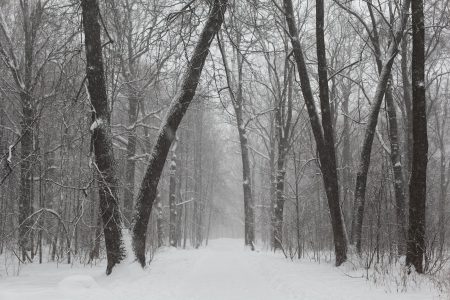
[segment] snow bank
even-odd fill
[[[407,300],[446,299],[447,295],[442,295],[430,286],[421,286],[422,289],[399,291],[386,288],[386,281],[376,284],[364,278],[362,270],[350,262],[339,268],[334,267],[331,262],[320,264],[306,260],[292,261],[286,259],[278,253],[247,251],[242,240],[222,239],[210,241],[208,248],[186,250],[171,248],[163,248],[159,249],[150,266],[143,269],[129,258],[115,268],[111,276],[106,276],[104,264],[91,267],[48,264],[39,265],[35,264],[25,266],[19,277],[0,277],[0,300],[138,300],[142,299],[163,300],[239,300],[292,300],[296,299],[317,300],[350,300],[355,299],[374,300],[383,299]],[[127,245],[129,236],[124,232],[124,237]]]

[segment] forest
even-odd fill
[[[420,292],[420,281],[431,290],[416,299],[450,293],[450,206],[449,202],[450,162],[449,98],[450,94],[450,0],[165,0],[0,0],[0,250],[0,299],[29,299],[12,291],[2,294],[2,277],[19,285],[22,272],[38,277],[63,265],[83,273],[88,267],[102,269],[103,280],[144,273],[152,283],[152,269],[178,271],[165,265],[217,255],[228,255],[227,248],[234,252],[204,276],[219,276],[224,267],[231,277],[241,271],[227,269],[234,265],[268,261],[266,273],[285,270],[310,268],[311,275],[318,271],[304,262],[329,265],[328,272],[351,280],[361,276],[361,283],[408,293]],[[238,286],[240,296],[226,296],[218,285],[204,298],[189,297],[185,290],[179,297],[158,295],[164,299],[320,299],[307,294],[299,298],[261,293],[259,297]],[[97,276],[81,279],[82,285],[97,285]],[[127,275],[124,265],[140,266]],[[174,276],[182,283],[190,274]],[[267,284],[254,280],[255,290]],[[341,299],[354,299],[344,293]]]

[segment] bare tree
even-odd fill
[[[316,20],[317,52],[319,57],[319,71],[321,75],[320,84],[320,102],[322,114],[322,125],[316,108],[301,44],[300,45],[299,35],[294,15],[293,5],[291,0],[284,0],[284,11],[293,49],[293,52],[296,63],[301,84],[302,92],[306,105],[319,156],[320,164],[331,217],[331,222],[334,240],[336,261],[336,266],[340,265],[347,260],[347,240],[346,231],[340,206],[339,195],[338,177],[334,143],[334,137],[331,119],[330,108],[328,96],[328,86],[326,74],[326,59],[322,61],[325,57],[325,48],[323,30],[323,2],[319,0],[316,4]]]
[[[364,139],[362,146],[356,180],[355,193],[356,212],[355,217],[355,228],[352,228],[351,241],[356,244],[357,253],[361,253],[361,246],[362,228],[364,216],[364,211],[368,171],[369,171],[372,146],[378,121],[378,116],[388,83],[391,76],[391,72],[394,60],[399,51],[398,45],[399,45],[405,30],[408,17],[408,12],[410,4],[410,0],[405,0],[400,11],[400,20],[390,39],[389,47],[386,54],[387,59],[382,66],[379,72],[379,79],[377,84],[375,93],[370,110],[369,117],[366,127]],[[380,49],[378,42],[378,38],[374,38],[368,29],[369,35],[373,40],[373,44],[378,45],[376,49]],[[336,1],[337,4],[357,17],[357,14],[353,12],[347,7]],[[359,20],[364,24],[365,28],[369,28],[364,22],[359,16]],[[380,57],[380,53],[376,52],[376,56]],[[395,28],[395,23],[390,25]],[[396,161],[394,166],[400,162]],[[377,34],[376,30],[373,34]],[[397,160],[397,156],[393,159]],[[394,136],[391,133],[391,138]],[[369,3],[367,5],[373,5]]]
[[[223,21],[227,3],[227,0],[215,0],[212,6],[208,19],[197,43],[187,70],[186,70],[180,92],[174,99],[163,122],[154,147],[153,148],[152,156],[146,171],[137,197],[133,228],[133,248],[138,262],[145,267],[145,240],[148,221],[156,195],[157,187],[165,161],[171,145],[175,137],[175,133],[193,98],[200,79],[201,74],[208,52],[211,43],[220,28]]]

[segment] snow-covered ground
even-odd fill
[[[124,263],[117,267],[108,278],[104,273],[104,266],[87,267],[50,264],[31,264],[24,267],[18,276],[0,276],[0,300],[87,300],[91,299],[100,300],[137,300],[142,299],[163,300],[222,300],[244,299],[249,300],[279,300],[302,299],[308,300],[327,299],[397,299],[447,299],[445,295],[441,295],[430,287],[419,290],[410,290],[405,293],[389,292],[382,286],[377,286],[362,278],[352,278],[359,272],[353,272],[351,276],[341,268],[336,268],[326,263],[320,264],[303,260],[293,262],[285,259],[279,254],[263,252],[252,252],[244,249],[242,240],[222,239],[211,241],[208,247],[196,250],[184,250],[163,248],[156,256],[149,267],[143,271],[136,263]]]

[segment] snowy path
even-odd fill
[[[65,265],[31,265],[22,270],[20,277],[0,277],[0,300],[23,300],[27,299],[40,300],[103,300],[138,300],[142,299],[157,300],[232,300],[237,299],[254,300],[284,300],[303,299],[307,300],[344,299],[437,299],[425,291],[410,293],[386,293],[383,288],[377,288],[361,278],[351,278],[343,274],[341,270],[330,265],[304,261],[296,262],[287,261],[278,254],[244,251],[241,241],[223,239],[213,241],[209,247],[197,250],[164,249],[157,255],[149,268],[143,271],[135,264],[123,264],[115,270],[110,277],[103,276],[104,266],[71,268]]]

